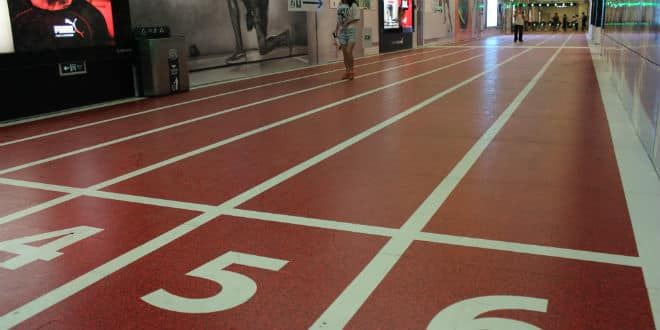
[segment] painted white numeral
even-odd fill
[[[195,314],[219,312],[233,308],[242,304],[249,300],[257,292],[257,284],[250,278],[244,275],[224,270],[223,269],[231,265],[236,264],[274,271],[278,271],[286,265],[289,261],[230,251],[186,274],[186,275],[205,279],[218,283],[222,287],[220,292],[212,297],[197,299],[186,298],[171,294],[165,290],[160,289],[144,296],[140,299],[154,306],[170,311]]]
[[[0,268],[14,270],[38,260],[46,261],[50,261],[63,254],[58,251],[68,246],[92,236],[102,231],[104,229],[86,226],[77,227],[56,231],[0,242],[0,251],[18,255],[0,264]],[[37,247],[25,244],[56,238],[61,237],[56,240]]]
[[[498,330],[540,330],[540,328],[527,323],[515,320],[499,318],[477,318],[478,316],[487,312],[498,310],[524,310],[540,312],[546,312],[548,303],[546,299],[535,298],[516,296],[485,296],[465,300],[455,303],[438,313],[429,324],[428,329],[444,329],[467,330],[481,329]]]

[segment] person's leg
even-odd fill
[[[520,26],[518,25],[514,25],[514,42],[517,42],[518,41],[519,31]]]
[[[513,26],[514,42],[514,43],[517,42],[518,32],[517,33],[518,26],[514,24]]]
[[[292,44],[290,40],[290,31],[286,30],[274,36],[268,37],[267,33],[268,27],[268,0],[249,0],[255,11],[255,23],[260,54],[264,55],[270,52],[279,45],[289,45],[290,54],[291,56],[292,48]]]
[[[342,75],[342,79],[349,79],[349,61],[348,46],[347,44],[342,44],[341,50],[342,50],[343,61],[345,68],[345,72],[343,76]]]
[[[520,42],[523,42],[523,36],[524,30],[524,26],[520,26],[520,30],[519,28],[520,33],[518,38]]]
[[[240,30],[240,15],[237,0],[227,0],[232,27],[234,32],[235,44],[235,52],[227,59],[230,61],[239,59],[245,56],[245,52],[243,48],[241,31]]]
[[[354,42],[349,42],[345,47],[346,50],[345,55],[345,61],[347,65],[348,71],[348,77],[349,79],[353,79],[354,75],[354,62],[353,51],[355,44]]]

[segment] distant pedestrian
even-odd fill
[[[552,29],[554,32],[558,31],[559,27],[559,18],[558,13],[555,13],[553,17],[552,18]]]
[[[519,7],[516,12],[514,22],[514,43],[518,41],[523,42],[523,36],[524,24],[525,24],[524,20],[524,16],[521,8]]]
[[[357,30],[356,24],[360,19],[360,11],[358,6],[356,0],[342,0],[337,9],[337,22],[334,35],[337,36],[343,56],[346,72],[342,78],[343,79],[354,79],[354,63],[353,50],[355,45]]]
[[[582,13],[582,30],[583,32],[587,30],[588,17],[583,11]]]
[[[568,21],[567,16],[568,15],[564,14],[562,20],[562,29],[565,33],[566,32],[567,28]]]

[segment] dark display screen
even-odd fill
[[[39,51],[104,46],[115,46],[115,31],[112,6],[112,0],[0,0],[0,8],[4,6],[7,9],[0,9],[0,15],[5,12],[4,18],[0,17],[0,22],[3,26],[3,32],[8,18],[12,34],[0,35],[0,52],[35,52]]]
[[[413,9],[412,0],[383,0],[383,30],[401,30],[404,32],[413,32]]]

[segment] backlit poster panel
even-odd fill
[[[413,32],[413,19],[412,15],[413,9],[412,0],[384,0],[383,21],[383,26],[384,30],[389,30],[402,29],[403,32]]]
[[[14,52],[13,40],[8,7],[7,0],[0,0],[0,53],[10,53]]]
[[[102,46],[114,46],[114,26],[112,12],[111,0],[2,0],[7,1],[15,49],[18,52],[28,52]]]

